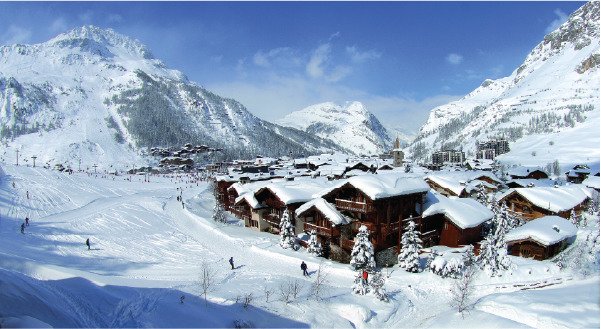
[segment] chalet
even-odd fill
[[[350,229],[349,225],[352,219],[344,215],[333,205],[322,198],[316,198],[298,207],[295,213],[297,220],[297,233],[299,228],[308,233],[313,230],[317,232],[318,239],[322,246],[325,258],[329,258],[330,247],[332,244],[336,245],[340,245],[341,230]]]
[[[464,198],[458,198],[450,199],[436,192],[431,191],[426,195],[425,209],[422,215],[421,231],[424,247],[436,245],[442,245],[450,247],[458,247],[463,245],[474,244],[482,240],[482,227],[485,222],[492,219],[494,215],[489,209],[475,200]]]
[[[508,170],[507,174],[513,179],[545,179],[549,178],[548,174],[544,171],[536,167],[531,167],[517,166],[519,167],[514,167]]]
[[[262,230],[267,230],[275,233],[279,232],[279,226],[281,217],[286,210],[289,212],[293,225],[296,225],[295,214],[295,210],[304,203],[311,200],[314,194],[324,189],[329,185],[327,180],[322,178],[311,179],[307,178],[296,178],[298,179],[279,181],[272,181],[254,192],[254,196],[262,208],[258,212],[259,228],[266,227]],[[297,227],[296,231],[302,230],[302,227]]]
[[[501,182],[494,174],[488,172],[478,171],[458,171],[454,172],[444,172],[428,175],[425,179],[429,186],[441,194],[446,196],[467,197],[474,193],[482,187],[488,193],[496,191]]]
[[[587,165],[577,165],[572,168],[572,169],[565,173],[568,182],[580,184],[581,183],[591,174],[591,170],[589,166]]]
[[[574,241],[577,231],[577,227],[565,219],[557,216],[545,216],[529,222],[508,232],[505,237],[509,254],[517,256],[539,260],[547,259],[554,256],[564,249],[569,244]]]
[[[600,178],[597,174],[597,176],[593,176],[591,175],[582,182],[582,185],[587,186],[585,187],[591,188],[597,191],[598,193],[600,190]]]
[[[329,165],[324,165],[319,168],[318,171],[321,175],[319,176],[330,177],[334,179],[338,179],[342,178],[346,170],[346,166],[336,165],[331,165],[327,164]]]
[[[420,178],[396,173],[388,173],[384,174],[356,176],[339,182],[333,186],[322,191],[314,196],[323,198],[332,205],[343,215],[349,218],[351,222],[348,230],[341,230],[340,247],[348,253],[354,245],[353,239],[361,225],[365,225],[371,233],[370,237],[376,253],[392,247],[400,248],[400,239],[403,223],[402,221],[408,218],[415,218],[418,222],[423,210],[424,196],[429,189],[428,185]]]
[[[568,219],[572,210],[579,214],[585,207],[587,202],[590,197],[590,192],[584,187],[577,185],[569,185],[571,186],[549,187],[515,188],[509,190],[500,196],[499,203],[504,202],[507,204],[511,212],[527,221],[549,215],[555,215]]]
[[[493,169],[494,161],[490,159],[472,159],[466,161],[466,169],[471,170],[492,171]]]

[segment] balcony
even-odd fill
[[[281,219],[277,214],[268,214],[262,219],[266,222],[277,227],[279,227]]]
[[[363,213],[369,213],[373,212],[373,207],[370,205],[366,203],[362,202],[357,202],[348,200],[340,199],[335,199],[337,209]]]
[[[310,232],[311,230],[315,230],[318,235],[327,236],[336,236],[340,235],[340,231],[338,228],[334,227],[324,227],[316,225],[312,223],[304,223],[304,230]]]

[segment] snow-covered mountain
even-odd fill
[[[520,161],[544,163],[558,159],[568,162],[599,158],[599,62],[599,1],[594,1],[586,4],[571,15],[566,23],[544,37],[543,41],[536,46],[517,69],[510,76],[496,80],[486,80],[476,89],[461,99],[433,109],[410,148],[415,158],[424,159],[434,150],[442,148],[461,148],[472,156],[477,142],[496,137],[506,137],[510,142],[511,152],[503,157],[510,158],[520,155]],[[540,151],[542,144],[548,146],[543,155]]]
[[[301,110],[290,113],[276,122],[284,126],[292,127],[334,142],[339,145],[352,151],[357,154],[376,154],[390,150],[392,143],[392,139],[386,129],[371,112],[370,113],[362,103],[355,101],[342,106],[331,102],[327,102],[313,105]]]
[[[4,145],[4,157],[13,157],[17,148],[25,158],[37,155],[40,163],[50,161],[60,162],[81,160],[105,165],[117,163],[130,165],[146,162],[139,154],[140,147],[182,145],[187,142],[223,148],[232,155],[278,155],[292,153],[296,154],[340,150],[335,144],[297,130],[272,124],[256,117],[237,101],[221,97],[188,80],[181,72],[169,69],[141,43],[111,30],[85,25],[43,43],[30,45],[19,44],[0,47],[0,136]]]

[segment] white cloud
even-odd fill
[[[94,15],[94,14],[92,11],[88,10],[78,15],[79,20],[87,24],[91,22]]]
[[[327,81],[332,82],[336,82],[341,80],[351,74],[353,70],[352,69],[351,67],[342,65],[339,65],[334,68],[330,74],[329,74],[325,77]]]
[[[0,39],[1,44],[7,45],[21,43],[29,43],[33,32],[29,29],[14,25],[10,25],[5,32],[1,34]]]
[[[346,51],[349,55],[354,63],[361,63],[365,62],[369,60],[373,60],[377,59],[381,57],[381,53],[380,53],[373,49],[368,51],[362,52],[355,46],[350,46],[352,47],[346,47]]]
[[[253,63],[258,66],[262,67],[267,68],[271,67],[275,65],[279,67],[295,67],[300,65],[301,59],[297,56],[295,51],[288,47],[278,47],[270,50],[266,52],[259,50],[253,57]]]
[[[330,36],[328,40],[330,41],[336,38],[340,37],[341,33],[338,31],[334,33],[330,35]]]
[[[108,22],[111,23],[119,23],[123,21],[123,17],[121,15],[117,14],[110,14],[107,18]]]
[[[49,31],[54,34],[61,32],[63,32],[67,30],[67,24],[64,18],[62,17],[60,17],[56,19],[50,24]]]
[[[455,53],[451,53],[447,55],[446,60],[448,62],[451,64],[456,65],[460,64],[463,60],[463,56],[459,54]]]
[[[321,45],[315,50],[311,56],[309,61],[306,66],[306,71],[309,76],[313,78],[320,78],[324,76],[324,71],[323,64],[328,60],[331,50],[330,44],[326,43]]]
[[[554,14],[558,17],[550,23],[545,29],[545,33],[549,33],[555,30],[561,25],[567,21],[568,17],[566,13],[559,9],[554,9]]]

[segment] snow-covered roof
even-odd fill
[[[538,171],[542,172],[546,174],[546,172],[540,168],[539,167],[535,167],[517,166],[518,167],[513,167],[508,170],[507,172],[510,176],[517,177],[526,177],[531,173],[537,171]]]
[[[271,182],[267,180],[263,180],[261,181],[256,181],[242,184],[244,183],[237,182],[231,185],[228,189],[228,191],[231,190],[235,190],[238,194],[239,196],[245,193],[258,190],[258,189],[267,185]],[[283,179],[279,178],[277,178],[272,181],[280,181]]]
[[[332,184],[322,177],[314,178],[305,178],[301,177],[291,181],[272,181],[261,188],[255,191],[255,195],[259,192],[265,189],[269,190],[281,200],[285,204],[289,204],[302,202],[306,202],[313,199],[313,194],[317,193],[331,185]]]
[[[549,179],[515,179],[507,182],[507,184],[513,183],[523,187],[552,187],[557,183],[553,180]]]
[[[348,224],[350,221],[350,219],[343,215],[332,205],[322,198],[316,198],[300,206],[295,212],[297,217],[308,210],[314,207],[322,213],[332,224],[332,226],[344,224]]]
[[[491,219],[494,215],[489,209],[475,200],[467,198],[460,198],[450,199],[434,191],[429,191],[426,196],[426,201],[424,204],[424,212],[422,213],[422,217],[426,217],[438,214],[442,214],[446,217],[458,227],[462,229],[475,227]]]
[[[529,239],[537,242],[545,246],[549,246],[576,235],[577,231],[577,227],[565,219],[557,216],[546,216],[528,222],[525,224],[508,232],[505,237],[506,242],[525,240]]]
[[[582,183],[584,185],[590,188],[599,189],[600,189],[600,178],[599,176],[595,176],[589,175],[589,177],[585,179]]]
[[[252,192],[247,192],[235,198],[235,204],[237,204],[243,200],[245,200],[249,205],[252,209],[258,209],[263,207],[257,200]]]
[[[425,178],[440,186],[444,188],[449,190],[458,196],[464,191],[465,187],[465,185],[460,182],[448,177],[436,175],[429,175]]]
[[[553,212],[557,212],[569,210],[575,207],[587,199],[591,195],[580,186],[574,185],[568,185],[570,186],[548,187],[514,188],[509,190],[500,196],[500,201],[512,194],[517,193],[538,207],[549,210]]]
[[[374,175],[364,175],[351,177],[347,179],[341,180],[334,185],[315,194],[314,197],[321,197],[328,194],[334,190],[340,188],[348,183],[355,188],[360,190],[366,195],[373,200],[408,194],[427,192],[430,188],[421,178],[411,175],[393,172],[391,173],[382,173]]]
[[[321,176],[333,175],[337,176],[341,176],[344,172],[346,170],[346,166],[338,165],[324,165],[319,167],[318,171],[319,171]]]

